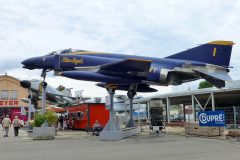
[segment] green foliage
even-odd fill
[[[52,111],[47,111],[44,115],[42,114],[37,114],[35,115],[33,120],[29,122],[30,126],[35,127],[41,127],[42,124],[46,121],[47,121],[49,127],[50,126],[54,126],[52,125],[58,121],[58,117],[56,113]]]
[[[48,123],[48,126],[54,126],[52,125],[58,121],[58,117],[56,113],[53,111],[47,111],[45,115],[45,118]]]
[[[199,83],[198,89],[206,88],[210,88],[214,86],[210,83],[206,81],[203,81]]]
[[[45,119],[45,116],[41,114],[36,114],[34,117],[34,125],[37,127],[42,127],[40,126],[44,123]]]

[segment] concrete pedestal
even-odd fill
[[[115,141],[123,139],[137,134],[140,133],[141,129],[140,127],[135,127],[137,128],[132,127],[134,128],[127,128],[122,130],[116,131],[104,131],[100,132],[100,140],[113,141]]]
[[[34,127],[33,130],[33,140],[50,140],[55,138],[55,127]]]

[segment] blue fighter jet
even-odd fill
[[[53,70],[59,75],[74,79],[98,82],[98,86],[106,88],[110,96],[110,118],[108,124],[105,126],[104,131],[118,131],[120,127],[119,127],[114,120],[113,103],[113,97],[116,90],[126,90],[130,103],[130,118],[126,125],[128,127],[137,127],[133,118],[133,98],[136,94],[136,92],[153,92],[157,90],[149,86],[152,85],[160,85],[164,86],[171,85],[179,85],[183,83],[192,81],[203,78],[217,87],[220,88],[225,86],[225,81],[231,81],[231,78],[228,74],[230,66],[229,66],[233,42],[231,41],[213,41],[185,51],[162,58],[149,57],[129,55],[119,54],[111,54],[103,52],[95,52],[83,50],[77,50],[69,49],[53,52],[44,56],[31,58],[22,62],[24,68],[31,69],[42,69],[42,77],[46,78],[46,72]]]
[[[148,57],[120,54],[111,54],[103,52],[96,52],[81,50],[67,49],[53,52],[44,56],[31,58],[22,62],[24,68],[31,69],[53,70],[57,72],[62,76],[74,79],[98,82],[97,85],[101,87],[112,88],[119,90],[124,90],[129,91],[132,87],[137,92],[152,92],[157,91],[149,86],[152,85],[159,85],[163,86],[172,85],[179,85],[183,83],[203,78],[217,87],[220,88],[225,86],[225,81],[231,81],[231,78],[228,74],[230,66],[229,66],[233,42],[231,41],[213,41],[208,43],[163,58]]]

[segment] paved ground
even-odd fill
[[[10,137],[4,139],[2,135],[2,130],[0,127],[0,160],[76,160],[80,159],[85,160],[191,160],[211,160],[240,160],[240,142],[230,142],[226,140],[221,140],[202,138],[187,138],[182,136],[168,135],[167,134],[158,136],[145,133],[126,139],[119,141],[99,141],[98,137],[89,135],[84,132],[76,131],[75,132],[69,131],[60,132],[55,140],[45,141],[34,141],[30,139],[25,131],[21,131],[19,137],[14,137],[11,129]]]

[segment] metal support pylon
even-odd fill
[[[41,83],[42,87],[42,114],[45,114],[46,112],[45,105],[46,107],[45,103],[46,105],[46,91],[47,83],[45,82],[43,82]]]
[[[110,117],[108,122],[104,128],[103,131],[119,131],[121,130],[118,123],[115,121],[115,114],[113,108],[114,106],[113,105],[114,101],[113,100],[115,92],[115,89],[110,88],[106,90],[108,91],[110,98],[110,107],[109,111],[110,113]]]
[[[126,125],[127,128],[132,127],[137,127],[137,126],[133,118],[133,98],[136,94],[136,88],[137,90],[136,86],[132,86],[134,87],[130,88],[127,94],[129,98],[130,110],[130,118]]]
[[[43,70],[41,75],[43,78],[43,82],[41,83],[42,91],[42,114],[44,115],[46,112],[46,91],[47,83],[45,82],[46,74],[47,70]],[[45,121],[43,125],[43,126],[47,126],[47,122]]]

